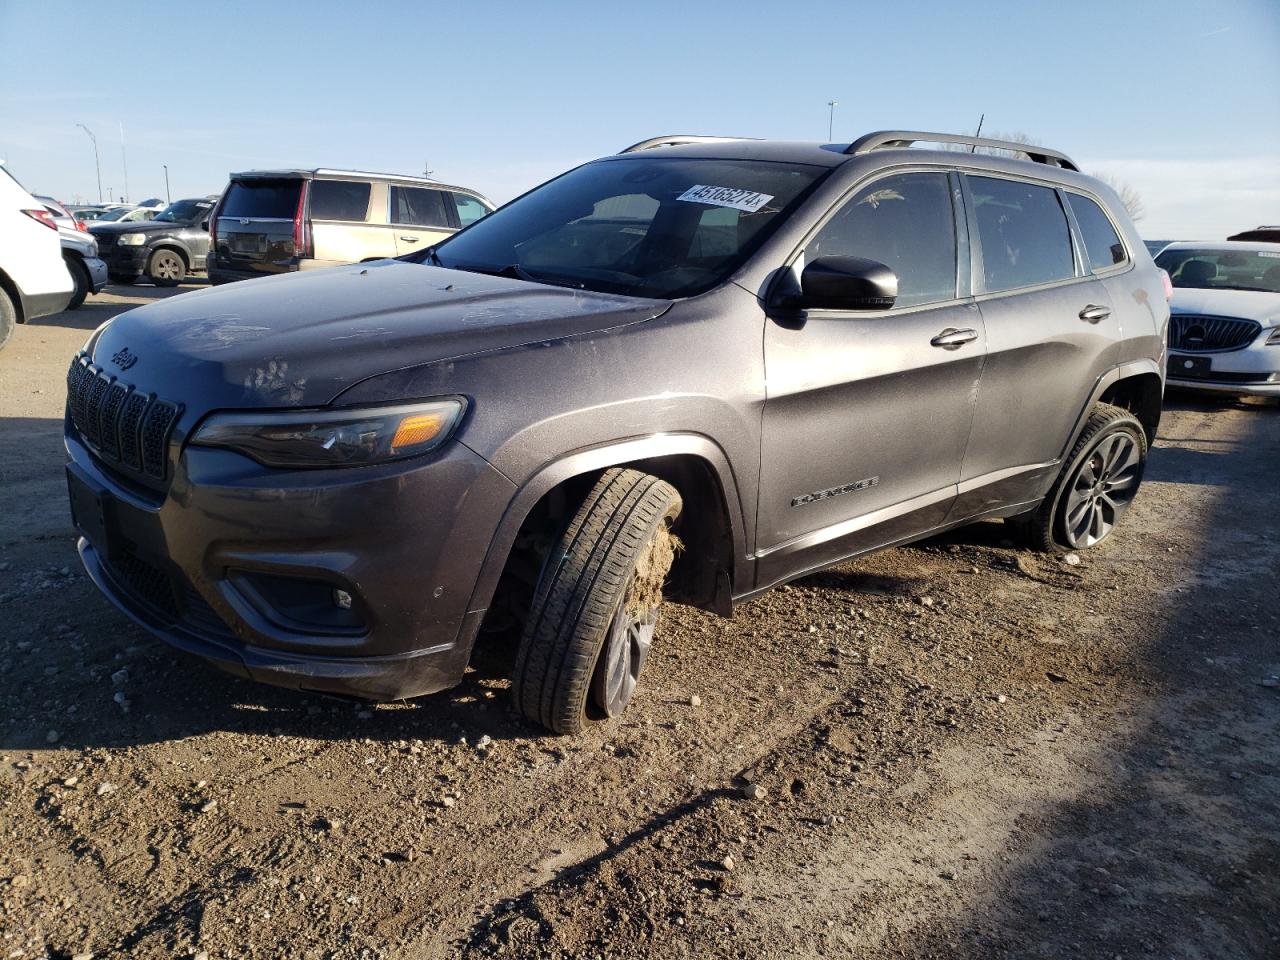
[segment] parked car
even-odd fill
[[[75,285],[74,291],[66,309],[73,310],[81,306],[89,294],[97,294],[104,288],[108,280],[107,264],[99,257],[97,244],[93,236],[85,231],[72,229],[59,225],[58,230],[64,260]]]
[[[69,205],[66,208],[74,217],[82,222],[86,222],[97,220],[103,215],[110,211],[106,206],[84,205]]]
[[[64,228],[76,231],[86,231],[87,227],[81,220],[54,198],[43,195],[34,195],[50,212],[54,216],[55,222],[59,228]]]
[[[1218,393],[1280,397],[1280,243],[1229,241],[1214,243],[1174,243],[1161,252],[1155,263],[1169,273],[1173,287],[1169,338],[1168,385]]]
[[[201,197],[176,201],[148,222],[94,224],[89,229],[98,242],[101,255],[108,265],[110,280],[119,283],[132,283],[144,278],[159,286],[176,286],[190,273],[205,271],[209,245],[209,218],[213,203]]]
[[[404,258],[199,291],[123,313],[97,332],[69,368],[69,486],[85,569],[107,598],[156,635],[240,675],[298,688],[377,700],[426,694],[459,683],[478,638],[518,637],[512,691],[519,710],[556,732],[577,732],[589,717],[616,716],[629,702],[652,641],[661,597],[729,615],[736,603],[835,562],[985,518],[1006,517],[1039,549],[1082,550],[1105,542],[1136,494],[1160,417],[1168,309],[1163,281],[1115,193],[1056,151],[1035,146],[1031,160],[909,147],[917,140],[1026,151],[1026,146],[968,137],[886,130],[847,146],[668,136],[564,173],[448,239]]]
[[[1228,237],[1228,241],[1258,241],[1275,243],[1280,242],[1280,225],[1261,225],[1253,229],[1244,231]]]
[[[64,310],[72,296],[74,284],[63,260],[57,225],[53,215],[44,205],[24,189],[6,168],[0,165],[0,349],[5,346],[13,334],[15,325]]]
[[[128,223],[149,222],[156,217],[157,211],[147,208],[127,206],[120,206],[107,209],[94,219],[94,223]]]
[[[324,169],[306,170],[258,171],[233,174],[214,212],[209,273],[213,284],[280,273],[393,257],[427,247],[486,215],[494,206],[478,192],[415,177]]]

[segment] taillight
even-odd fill
[[[1174,289],[1168,272],[1163,269],[1159,269],[1159,272],[1164,290],[1166,302],[1172,299]]]
[[[23,212],[35,220],[43,224],[56,232],[57,228],[56,221],[51,213],[47,209],[42,208],[38,209],[24,209]]]
[[[83,220],[76,219],[75,221],[76,229],[81,232],[88,232],[88,228],[86,224]]]
[[[213,207],[208,220],[209,226],[209,239],[211,251],[216,251],[216,238],[217,224],[225,193]]]
[[[305,217],[305,209],[309,188],[309,181],[304,180],[300,184],[298,203],[294,219],[293,240],[295,256],[299,258],[309,258],[313,255],[311,231]]]

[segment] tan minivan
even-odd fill
[[[479,193],[464,187],[448,186],[425,178],[320,168],[312,170],[253,171],[233,174],[210,219],[209,279],[215,284],[265,275],[394,257],[428,247],[491,212],[495,207]]]

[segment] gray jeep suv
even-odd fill
[[[481,643],[513,642],[513,701],[530,718],[560,733],[621,712],[634,692],[663,598],[729,615],[738,604],[776,585],[848,558],[984,518],[1009,517],[1039,549],[1089,549],[1107,537],[1135,495],[1160,415],[1168,309],[1161,277],[1114,193],[1057,152],[1035,147],[1028,159],[911,146],[917,141],[1025,151],[1025,145],[891,130],[846,145],[663,137],[564,173],[433,247],[402,258],[283,276],[187,294],[124,313],[96,332],[70,367],[66,440],[70,496],[85,568],[107,598],[158,636],[239,675],[308,690],[384,701],[455,686]]]

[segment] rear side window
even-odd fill
[[[899,294],[894,306],[903,307],[952,299],[956,296],[957,255],[952,203],[946,174],[913,173],[891,176],[874,182],[854,196],[821,230],[805,251],[806,263],[823,256],[849,256],[867,258],[888,265],[898,277]]]
[[[1126,254],[1124,246],[1109,218],[1097,203],[1086,197],[1068,192],[1068,200],[1081,232],[1090,264],[1093,270],[1103,269],[1126,262]]]
[[[480,201],[468,195],[453,193],[451,195],[455,204],[461,226],[465,227],[486,215],[489,211]]]
[[[1075,267],[1068,223],[1055,190],[1049,187],[1015,181],[971,176],[969,182],[975,205],[987,292],[997,292],[1075,277]]]
[[[219,212],[220,216],[236,218],[286,219],[292,220],[296,214],[302,180],[294,179],[283,180],[260,180],[232,181],[228,188]]]
[[[390,186],[391,223],[449,228],[451,226],[446,209],[443,193],[433,189]]]
[[[310,193],[310,214],[312,219],[354,222],[364,222],[367,218],[372,186],[367,182],[328,180],[313,180]]]

